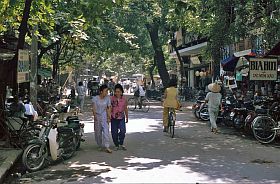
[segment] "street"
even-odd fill
[[[76,155],[69,160],[56,163],[39,172],[24,174],[20,180],[38,184],[53,183],[103,183],[107,182],[122,183],[280,183],[280,157],[279,159],[280,149],[275,145],[262,145],[252,138],[248,138],[240,136],[235,131],[228,128],[222,128],[220,134],[216,135],[210,132],[206,123],[195,120],[189,106],[182,109],[184,110],[178,113],[175,132],[175,138],[171,138],[166,134],[162,132],[161,120],[162,114],[162,109],[159,102],[154,104],[148,113],[138,112],[129,112],[129,121],[127,125],[127,132],[125,142],[128,151],[117,150],[110,154],[98,150],[97,146],[94,140],[93,125],[90,109],[90,103],[88,99],[87,104],[88,112],[85,112],[81,118],[85,124],[85,141]]]

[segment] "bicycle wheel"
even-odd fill
[[[276,123],[271,117],[267,116],[259,116],[254,119],[252,126],[253,133],[255,138],[260,142],[264,144],[270,143],[275,139],[277,131],[276,130],[277,125]]]
[[[149,100],[147,99],[143,99],[142,104],[142,111],[144,112],[148,112],[150,108]]]
[[[170,113],[169,116],[168,127],[168,131],[170,135],[171,138],[175,137],[174,136],[175,126],[175,120],[174,113]]]
[[[136,109],[135,106],[136,108],[135,103],[135,99],[133,98],[129,98],[128,100],[128,104],[127,107],[128,105],[128,110],[133,111]]]

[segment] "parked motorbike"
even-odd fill
[[[199,96],[196,101],[193,105],[192,107],[193,111],[194,114],[197,119],[200,119],[200,113],[201,105],[205,103],[205,96]]]
[[[249,111],[255,110],[254,109],[254,107],[252,101],[248,101],[246,102],[242,101],[238,101],[237,105],[236,106],[233,110],[231,114],[230,115],[233,122],[233,126],[237,129],[239,130],[244,128],[245,126],[245,119],[247,116]]]
[[[38,138],[30,141],[29,144],[24,151],[22,157],[22,162],[26,169],[31,172],[37,171],[43,168],[47,163],[61,159],[68,159],[72,157],[75,152],[77,148],[79,148],[82,135],[82,131],[80,129],[81,125],[76,118],[68,118],[68,122],[71,123],[67,126],[63,126],[59,127],[58,124],[62,122],[59,121],[59,113],[53,113],[50,119],[43,124],[43,127]]]

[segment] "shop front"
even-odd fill
[[[223,69],[223,81],[225,86],[230,88],[233,91],[240,91],[242,95],[248,97],[252,95],[257,94],[264,96],[275,97],[277,94],[279,99],[280,95],[280,87],[278,84],[278,79],[279,67],[278,62],[276,58],[269,58],[248,56],[248,54],[245,58],[244,56],[239,57],[233,56],[227,60],[223,60],[221,64]],[[236,84],[237,85],[230,84],[231,78]]]

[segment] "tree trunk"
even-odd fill
[[[11,62],[11,65],[7,65],[9,66],[8,69],[9,67],[10,75],[6,78],[10,77],[12,82],[10,83],[12,83],[10,87],[12,87],[15,93],[18,93],[17,75],[18,57],[18,50],[24,48],[25,38],[28,28],[27,28],[30,11],[32,2],[32,0],[26,0],[25,3],[22,20],[19,29],[19,35],[17,47],[15,55]],[[0,105],[0,109],[4,109],[4,104],[6,92],[6,87],[7,83],[1,83],[0,86],[0,92],[1,96]],[[4,116],[3,112],[1,113],[0,114],[0,124],[4,125]],[[4,134],[5,134],[3,129],[1,129],[0,132],[0,138],[3,138]]]
[[[11,75],[13,79],[13,83],[12,87],[16,92],[18,89],[17,79],[17,75],[18,53],[19,49],[23,49],[24,47],[25,41],[25,37],[28,30],[28,20],[30,15],[30,11],[32,3],[32,0],[25,0],[25,6],[24,8],[22,20],[19,29],[19,36],[18,40],[17,49],[14,57],[12,61],[12,67],[11,69],[12,73]]]
[[[154,57],[156,61],[158,68],[159,74],[161,78],[164,88],[168,87],[169,85],[169,80],[170,80],[168,72],[166,68],[164,54],[162,49],[162,45],[159,38],[159,28],[157,24],[153,23],[154,24],[146,24],[146,27],[149,33],[152,44],[154,51]]]
[[[153,63],[149,68],[149,73],[151,80],[151,88],[154,89],[155,87],[155,83],[153,75],[153,72],[156,66],[156,59],[155,57]]]
[[[52,75],[53,81],[56,81],[57,79],[59,68],[59,59],[61,52],[61,44],[57,44],[59,45],[56,45],[55,49],[55,53],[53,59],[53,68]]]

